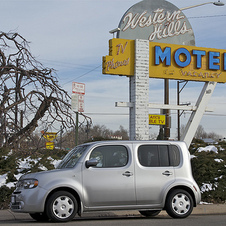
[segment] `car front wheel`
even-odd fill
[[[184,218],[188,217],[191,213],[193,209],[194,203],[193,205],[193,200],[191,196],[187,191],[179,189],[172,191],[169,195],[166,201],[166,205],[165,208],[167,212],[171,217],[176,218]]]
[[[72,220],[75,216],[78,208],[77,201],[74,196],[70,193],[66,191],[60,191],[53,193],[48,200],[46,204],[46,213],[49,218],[50,219],[55,222],[64,222]]]

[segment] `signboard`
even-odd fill
[[[117,33],[117,38],[128,39],[133,39],[131,40],[140,39],[147,40],[155,42],[168,43],[174,44],[189,45],[195,45],[195,39],[193,30],[190,23],[182,11],[170,2],[163,0],[144,0],[132,6],[123,16],[119,24],[118,28],[120,29]]]
[[[133,40],[117,39],[113,39],[109,40],[109,56],[107,56],[103,57],[103,74],[111,74],[122,75],[133,76],[134,74],[134,51],[135,43]]]
[[[226,83],[226,50],[215,49],[181,45],[161,43],[149,42],[149,78],[158,78],[182,80],[199,81],[203,81],[205,82],[210,81],[221,83]],[[131,40],[116,39],[112,39],[110,47],[110,51],[111,55],[104,58],[103,63],[103,74],[115,74],[122,75],[133,76],[134,70],[134,60],[135,56],[134,49],[135,42]],[[119,62],[119,56],[122,59],[129,59],[123,54],[128,51],[130,61],[128,65],[122,65],[118,63],[117,66],[112,66],[111,61]],[[121,52],[120,50],[116,51],[119,45],[124,46],[124,53]],[[130,46],[125,46],[125,43],[130,43]],[[130,47],[130,50],[126,49]]]
[[[48,149],[53,150],[54,148],[54,142],[46,142],[46,149]]]
[[[181,80],[204,81],[210,81],[222,83],[226,83],[226,50],[215,49],[209,48],[204,48],[189,46],[184,46],[171,44],[155,43],[150,43],[150,60],[149,64],[150,68],[150,73],[149,77],[160,78],[174,79]]]
[[[166,120],[166,116],[165,115],[161,115],[149,114],[149,125],[165,125]]]
[[[84,112],[84,95],[78,95],[78,112]]]
[[[85,88],[85,84],[81,83],[73,82],[72,85],[72,91],[71,102],[71,106],[72,110],[76,111],[77,112],[84,112],[84,100]]]
[[[85,95],[85,84],[83,83],[73,82],[72,85],[72,93],[75,93]]]
[[[79,94],[75,93],[73,93],[71,97],[71,104],[72,110],[76,111],[77,112],[84,112],[84,95]]]
[[[46,149],[48,149],[53,150],[54,148],[54,144],[53,140],[57,137],[57,133],[55,132],[49,132],[41,131],[42,134],[45,139],[47,140],[46,145]]]
[[[56,132],[46,132],[42,131],[43,137],[50,142],[54,140],[55,138],[56,140],[57,134]]]
[[[72,92],[71,101],[71,106],[72,110],[77,111],[78,111],[78,98],[79,94],[73,93]]]

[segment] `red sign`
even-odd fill
[[[78,112],[84,112],[84,95],[79,95],[78,98]]]
[[[82,83],[73,82],[72,85],[72,93],[75,93],[84,95],[85,93],[85,85],[86,84]]]

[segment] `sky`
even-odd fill
[[[30,49],[32,53],[44,66],[56,69],[56,75],[60,85],[71,94],[72,92],[72,82],[85,83],[85,110],[84,114],[92,118],[93,125],[105,125],[108,129],[117,130],[121,124],[125,129],[129,129],[129,109],[115,107],[115,102],[121,101],[125,102],[129,102],[129,80],[127,77],[114,75],[102,75],[102,57],[108,55],[109,48],[108,44],[108,40],[114,37],[108,32],[117,27],[124,13],[133,5],[139,2],[139,0],[0,0],[0,6],[1,10],[0,19],[0,30],[4,32],[16,31],[30,42]],[[193,29],[195,36],[196,46],[209,48],[226,49],[226,44],[225,40],[226,34],[225,24],[226,14],[226,6],[218,7],[211,4],[206,5],[194,8],[184,11]],[[203,116],[201,123],[206,132],[214,132],[226,138],[226,84],[218,84],[208,105],[209,108],[214,108],[214,112],[208,113]],[[204,84],[203,82],[189,82],[181,93],[181,103],[189,102],[194,106]],[[163,79],[150,79],[150,85],[149,103],[163,103]],[[168,0],[179,8],[208,2],[203,0]],[[176,81],[170,81],[170,104],[176,104]],[[171,129],[171,137],[176,138],[177,132],[176,111],[171,111],[172,120]],[[186,112],[181,117],[181,124],[186,124],[191,112]],[[150,126],[150,134],[158,134],[159,126]],[[149,114],[159,114],[159,110],[150,109]],[[226,0],[222,0],[225,4]]]

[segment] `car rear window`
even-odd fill
[[[161,167],[174,166],[178,166],[180,163],[180,152],[177,146],[175,145],[141,145],[138,149],[138,158],[141,165],[147,167]]]

